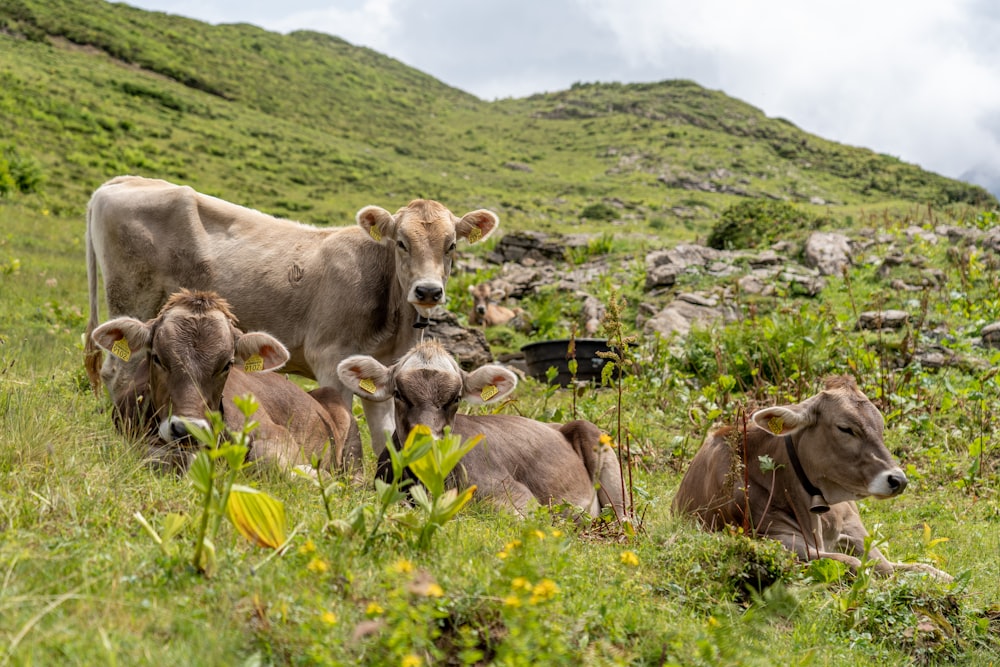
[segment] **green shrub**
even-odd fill
[[[723,211],[719,220],[712,229],[707,240],[708,246],[717,249],[742,249],[769,245],[792,232],[815,228],[819,222],[815,217],[791,204],[782,201],[762,200],[747,200],[730,206]]]

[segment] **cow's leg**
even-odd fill
[[[508,476],[497,479],[490,478],[474,480],[477,484],[477,488],[474,494],[474,498],[479,498],[491,502],[502,510],[512,512],[520,518],[524,518],[529,510],[537,507],[539,503],[528,487]]]
[[[362,404],[371,436],[371,443],[374,454],[377,458],[386,447],[387,432],[389,438],[395,430],[394,412],[391,400],[379,402],[362,399]]]

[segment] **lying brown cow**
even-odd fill
[[[515,310],[497,303],[504,298],[505,294],[487,282],[469,286],[469,291],[473,299],[473,308],[468,320],[472,325],[489,327],[510,324],[513,328],[524,329],[526,324],[523,310],[519,308]]]
[[[288,347],[291,357],[284,369],[337,389],[348,404],[353,397],[336,376],[337,363],[351,354],[363,353],[390,364],[410,349],[433,308],[442,304],[459,237],[473,243],[488,237],[500,223],[494,213],[479,209],[459,218],[436,201],[414,200],[394,214],[376,206],[366,206],[357,213],[357,226],[321,229],[274,217],[160,180],[122,175],[97,188],[88,205],[86,238],[90,312],[87,328],[87,372],[96,390],[100,352],[92,347],[89,334],[98,323],[98,270],[103,277],[109,317],[129,315],[141,319],[153,318],[172,293],[181,288],[212,290],[227,300],[243,327],[272,333]],[[376,454],[384,447],[384,431],[393,427],[391,404],[363,401]]]
[[[751,415],[751,423],[746,430],[746,473],[749,478],[749,503],[745,497],[743,470],[739,457],[743,457],[743,432],[727,426],[710,434],[685,473],[673,503],[674,510],[694,514],[707,529],[720,530],[727,526],[743,527],[745,519],[752,532],[778,540],[802,559],[832,558],[858,569],[865,554],[865,530],[855,501],[867,497],[888,498],[902,493],[908,480],[883,443],[883,418],[877,409],[857,387],[852,377],[829,378],[825,390],[801,403],[758,410]],[[876,572],[886,574],[898,569],[925,571],[948,580],[951,576],[925,564],[891,563],[872,545],[866,557],[875,561]],[[760,456],[771,458],[775,467],[774,473],[761,470]]]
[[[441,437],[445,425],[465,439],[480,434],[485,438],[462,459],[462,472],[454,482],[461,488],[476,484],[477,494],[521,515],[533,500],[540,503],[567,502],[595,516],[609,504],[620,517],[625,509],[621,470],[613,451],[600,441],[601,431],[592,423],[580,420],[561,425],[543,423],[515,415],[468,415],[456,414],[461,399],[476,404],[493,404],[505,398],[516,386],[517,376],[501,366],[486,365],[470,373],[463,372],[454,359],[437,342],[427,341],[419,344],[393,366],[387,367],[369,356],[353,356],[341,362],[338,368],[342,381],[356,393],[367,394],[374,401],[395,400],[396,443],[418,423],[427,426],[436,437]]]
[[[259,332],[240,333],[226,301],[211,293],[183,290],[171,296],[156,319],[146,322],[123,316],[100,325],[91,333],[95,343],[111,354],[101,373],[113,401],[117,424],[121,430],[148,429],[152,457],[160,462],[186,469],[191,457],[188,423],[207,427],[206,410],[220,410],[229,429],[241,429],[244,419],[232,398],[252,392],[260,406],[252,417],[260,426],[251,434],[250,460],[270,460],[285,466],[310,463],[311,455],[321,456],[323,468],[344,464],[344,458],[361,460],[361,441],[347,406],[336,391],[324,387],[309,393],[281,375],[267,372],[279,368],[288,358],[288,351],[275,337]]]

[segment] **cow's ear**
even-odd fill
[[[385,238],[395,238],[395,221],[392,215],[386,210],[380,207],[373,205],[369,205],[364,207],[358,211],[356,218],[358,225],[363,228],[368,235],[377,242],[381,242]]]
[[[806,410],[801,409],[799,405],[767,407],[751,414],[751,420],[758,426],[764,430],[775,435],[790,435],[809,425],[811,421]]]
[[[269,334],[261,332],[249,332],[240,335],[236,338],[234,361],[247,372],[258,372],[275,370],[282,367],[290,358],[290,354],[285,346],[277,339]]]
[[[464,375],[463,399],[470,403],[478,405],[491,404],[501,401],[505,398],[517,387],[517,377],[511,370],[495,365],[486,365]]]
[[[470,244],[478,242],[487,238],[499,227],[499,218],[492,212],[484,209],[481,209],[468,213],[461,218],[456,225],[456,232],[458,236],[467,240]]]
[[[392,378],[391,370],[372,357],[365,355],[355,355],[345,359],[338,364],[337,371],[338,376],[345,386],[358,396],[365,399],[378,402],[388,400],[394,392],[394,382]]]
[[[100,347],[113,355],[126,362],[130,361],[135,354],[146,352],[150,346],[152,329],[151,325],[131,317],[121,317],[109,321],[97,327],[91,334],[92,340]]]

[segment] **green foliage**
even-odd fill
[[[193,423],[188,424],[189,431],[201,447],[195,454],[188,470],[188,478],[199,496],[199,511],[194,552],[191,558],[191,566],[208,577],[213,576],[219,567],[215,544],[223,516],[227,518],[242,535],[259,546],[277,550],[284,546],[286,539],[284,508],[281,503],[264,492],[235,483],[238,474],[249,465],[245,461],[249,448],[250,436],[259,424],[250,418],[260,406],[252,395],[233,399],[245,418],[243,427],[238,431],[228,430],[219,412],[208,412],[209,428],[203,428]],[[174,541],[188,520],[184,514],[167,513],[161,533],[157,532],[139,511],[134,516],[167,557],[177,556],[177,546]]]
[[[10,196],[16,193],[34,193],[40,191],[44,178],[41,165],[35,158],[22,155],[16,148],[8,147],[0,151],[0,197]]]
[[[355,508],[347,519],[333,521],[330,525],[342,535],[349,537],[364,536],[362,551],[367,552],[387,540],[396,539],[404,541],[421,550],[429,548],[434,534],[449,521],[471,500],[476,489],[474,485],[460,491],[454,488],[445,489],[446,479],[464,455],[480,442],[481,436],[471,438],[464,442],[457,434],[446,433],[441,439],[434,438],[426,427],[417,426],[409,434],[401,449],[396,450],[391,442],[386,442],[392,469],[392,482],[375,479],[376,503]],[[407,497],[406,489],[416,505],[418,512],[400,511],[394,508]],[[423,486],[414,483],[403,475],[408,468]]]
[[[777,241],[801,236],[801,232],[814,229],[819,222],[815,217],[793,205],[782,201],[760,200],[749,200],[740,202],[724,209],[708,236],[707,246],[717,249],[742,249],[768,246]]]

